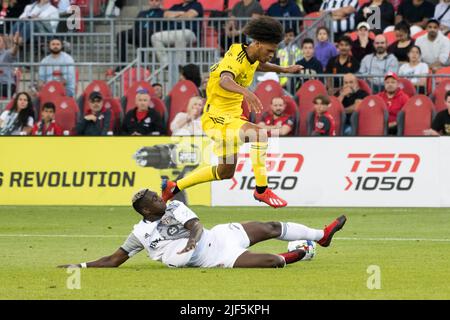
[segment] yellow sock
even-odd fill
[[[256,142],[251,144],[250,149],[250,156],[255,177],[256,186],[261,187],[267,186],[267,179],[266,160],[266,156],[267,152],[268,144],[267,142]]]
[[[195,171],[183,178],[177,181],[177,185],[180,190],[183,190],[192,186],[202,183],[215,180],[220,180],[220,179],[217,174],[217,167],[215,166],[208,166],[199,169]]]

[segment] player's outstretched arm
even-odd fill
[[[303,71],[304,67],[300,65],[293,65],[285,67],[282,67],[278,65],[270,63],[260,63],[256,71],[265,72],[288,73],[299,73],[302,69]]]
[[[185,253],[195,249],[197,243],[200,239],[203,231],[203,226],[197,218],[195,218],[186,222],[184,226],[186,229],[190,230],[190,236],[184,249],[177,253],[180,254]]]
[[[95,261],[89,262],[87,262],[84,266],[82,263],[78,264],[59,265],[58,267],[61,268],[77,267],[82,268],[80,267],[99,268],[109,268],[118,267],[122,264],[129,259],[128,253],[120,247],[117,251],[112,254],[113,255],[103,257]]]

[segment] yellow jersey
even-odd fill
[[[234,76],[234,81],[242,87],[247,87],[252,84],[255,71],[259,65],[259,61],[257,61],[252,64],[249,60],[245,48],[248,46],[244,44],[233,44],[226,53],[223,59],[210,68],[210,77],[207,86],[207,100],[205,106],[205,112],[213,115],[217,115],[235,117],[240,117],[242,114],[242,107],[243,95],[223,89],[220,85],[220,77],[223,72],[231,72]]]

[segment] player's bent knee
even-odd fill
[[[220,180],[229,179],[231,179],[234,175],[235,171],[235,167],[233,166],[234,167],[229,166],[231,167],[219,167],[218,169],[218,173]]]
[[[265,223],[267,230],[268,235],[273,238],[278,237],[281,235],[281,223],[272,221],[273,222],[267,222]]]

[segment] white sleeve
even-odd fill
[[[199,218],[198,217],[194,212],[181,202],[177,201],[171,201],[173,202],[169,205],[173,205],[177,207],[176,208],[173,212],[175,219],[179,221],[183,225],[188,221],[195,218]]]
[[[132,233],[131,233],[121,247],[123,250],[127,252],[129,257],[131,257],[135,255],[144,249],[144,247],[136,236]]]
[[[445,37],[444,44],[439,55],[439,62],[440,62],[445,65],[449,59],[450,49],[450,41],[449,39]]]
[[[419,73],[417,74],[423,75],[427,75],[429,72],[429,67],[425,62],[424,64],[423,62],[419,64]]]
[[[28,117],[27,124],[28,127],[33,127],[34,123],[34,119],[32,117]]]
[[[9,114],[9,111],[7,110],[3,112],[3,114],[2,112],[0,116],[0,120],[5,121],[7,118]]]

